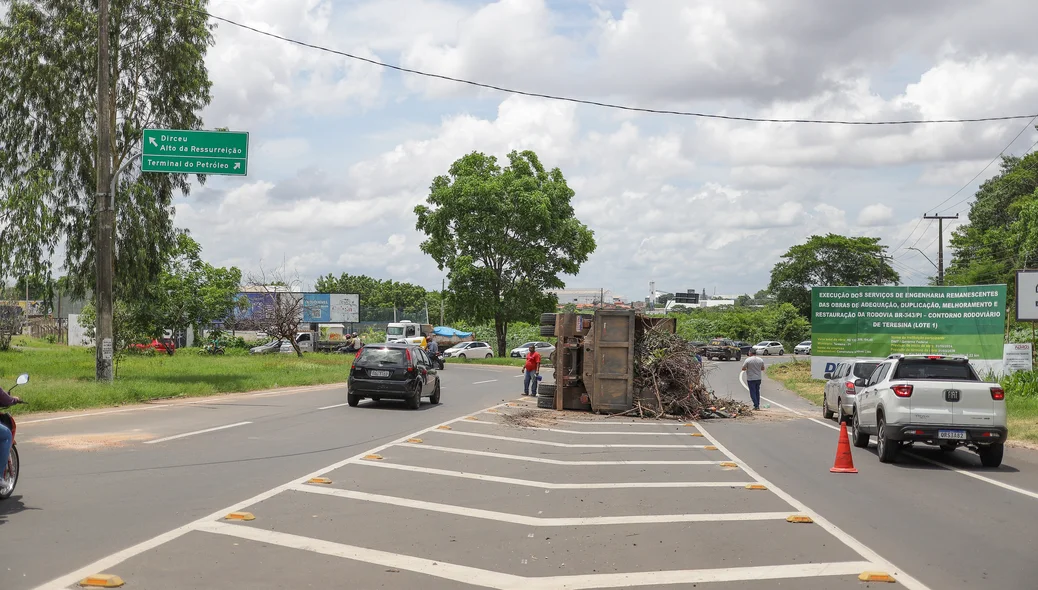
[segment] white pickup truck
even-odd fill
[[[852,438],[855,446],[866,449],[873,434],[877,437],[879,461],[886,463],[893,462],[902,446],[918,443],[939,445],[942,450],[952,451],[959,446],[965,446],[978,453],[984,467],[996,467],[1001,464],[1007,432],[1005,393],[999,385],[982,381],[966,358],[935,355],[910,356],[895,354],[881,362],[869,378],[856,380],[855,385],[859,390],[855,400],[852,417]]]

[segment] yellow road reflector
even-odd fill
[[[518,407],[519,404],[510,402],[506,404],[506,405],[510,407]]]
[[[691,433],[690,436],[697,437],[701,437],[705,436],[701,433],[697,433]]]
[[[873,582],[896,583],[896,580],[890,575],[884,572],[864,572],[859,575],[859,580],[865,582]]]
[[[408,443],[419,444],[423,442],[424,441],[420,438],[411,438],[407,440]]]
[[[792,515],[787,518],[787,522],[794,523],[812,523],[814,522],[812,518],[808,516],[802,515]]]
[[[380,455],[376,454],[370,454],[365,456],[364,457],[365,460],[381,460],[384,458]]]
[[[452,430],[452,427],[448,425],[443,425],[436,427],[441,430]]]
[[[704,450],[717,450],[717,447],[712,445],[708,445],[702,448],[704,448]]]
[[[479,419],[474,416],[468,416],[463,419],[468,420],[476,421]]]
[[[255,520],[255,516],[249,512],[234,512],[225,516],[225,519],[230,520],[237,520],[248,521]]]
[[[721,467],[728,468],[738,468],[738,464],[733,462],[722,462],[719,464]]]
[[[489,409],[485,411],[488,413],[499,413],[499,411],[495,409]]]
[[[767,490],[767,487],[761,484],[747,484],[744,489],[751,490]]]
[[[308,483],[315,484],[331,484],[332,482],[330,479],[322,477],[315,477],[308,480]]]
[[[682,426],[689,427],[695,427],[695,424],[691,423],[686,423]]]
[[[109,588],[120,587],[124,585],[124,581],[119,576],[105,573],[89,576],[81,580],[78,584],[82,587],[100,587]]]

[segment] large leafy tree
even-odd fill
[[[510,322],[535,319],[537,313],[555,309],[556,299],[545,290],[564,287],[560,274],[575,275],[596,247],[593,232],[577,219],[571,202],[574,195],[558,167],[547,171],[533,151],[513,152],[508,155],[509,166],[502,168],[495,157],[473,152],[454,162],[447,173],[433,180],[426,205],[416,206],[417,228],[428,236],[420,248],[435,260],[441,270],[446,268],[456,307],[461,314],[474,320],[494,322],[499,354],[506,354],[507,329]]]
[[[57,248],[63,249],[72,294],[83,295],[93,284],[94,269],[97,70],[97,2],[86,0],[0,0],[9,10],[0,24],[0,165],[0,224],[9,229],[0,248],[0,272],[39,274]],[[156,279],[175,240],[171,202],[176,192],[189,192],[187,175],[141,174],[135,154],[144,128],[196,129],[201,127],[200,110],[210,102],[210,83],[203,59],[213,40],[206,16],[192,7],[204,9],[208,0],[187,0],[186,4],[111,0],[111,109],[100,121],[112,129],[112,171],[127,164],[116,195],[116,293],[125,296],[138,294]]]
[[[1015,269],[1038,267],[1038,153],[1032,153],[1022,158],[1008,157],[1003,159],[1000,172],[980,186],[970,207],[969,222],[962,225],[953,232],[951,242],[953,256],[945,277],[946,284],[953,285],[986,284],[1008,284],[1012,296],[1015,283]]]
[[[886,246],[881,245],[878,238],[841,236],[836,234],[823,236],[813,235],[804,243],[792,247],[782,256],[782,260],[773,267],[768,291],[780,303],[791,303],[803,316],[811,317],[811,286],[843,286],[880,285],[900,282],[899,274],[885,261]]]

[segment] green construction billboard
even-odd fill
[[[819,377],[829,370],[828,366],[844,358],[883,358],[893,353],[959,355],[966,356],[980,366],[1002,361],[1006,315],[1006,285],[1001,285],[954,287],[812,287],[812,373]]]

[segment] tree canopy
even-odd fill
[[[508,165],[502,169],[495,157],[476,152],[464,156],[453,163],[447,174],[433,179],[426,205],[416,206],[417,229],[428,236],[420,247],[436,261],[440,269],[447,269],[456,308],[464,316],[474,321],[494,321],[499,354],[505,354],[508,323],[521,320],[534,321],[537,313],[555,310],[556,298],[545,290],[565,287],[560,274],[575,275],[596,247],[593,232],[577,219],[571,202],[574,195],[559,168],[547,170],[533,151],[508,153]]]
[[[93,285],[95,236],[97,60],[97,3],[72,0],[0,0],[9,7],[0,27],[0,146],[0,222],[7,230],[0,248],[0,275],[47,274],[51,254],[63,249],[72,294],[82,295]],[[136,152],[145,128],[200,129],[199,111],[210,102],[210,81],[203,60],[214,39],[205,13],[173,3],[112,2],[111,10],[111,112],[105,114],[104,123],[112,128],[112,171],[127,163],[116,192],[116,241],[115,284],[117,294],[140,293],[157,277],[176,239],[172,221],[174,193],[190,190],[186,174],[141,174]],[[205,10],[207,0],[192,0],[192,6]]]
[[[318,279],[315,284],[315,291],[322,293],[355,293],[359,295],[361,308],[360,321],[365,321],[382,319],[377,312],[384,308],[394,308],[410,310],[423,309],[427,302],[427,292],[422,286],[404,282],[399,282],[389,279],[378,279],[363,275],[353,275],[343,272],[339,277],[329,274]],[[438,317],[439,307],[439,298],[434,302],[430,302],[430,316]]]
[[[980,186],[970,207],[969,220],[954,230],[951,237],[952,258],[945,275],[945,283],[949,285],[994,284],[1008,284],[1012,300],[1015,286],[1015,269],[1038,267],[1038,153],[1032,153],[1022,158],[1004,157],[999,173],[986,181]]]
[[[896,284],[900,282],[900,276],[883,258],[887,247],[880,244],[879,238],[859,237],[848,237],[830,233],[825,236],[812,235],[806,242],[792,247],[782,256],[783,260],[773,267],[768,290],[778,303],[791,303],[803,316],[810,317],[811,309],[811,286],[847,286]]]

